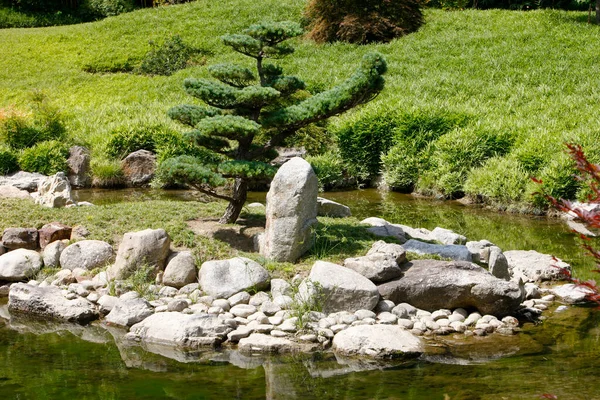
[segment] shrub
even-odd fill
[[[344,188],[356,184],[351,179],[347,177],[345,170],[345,165],[337,152],[330,151],[324,154],[315,156],[307,156],[306,161],[310,163],[318,178],[320,190],[328,190]]]
[[[126,60],[107,60],[103,59],[92,62],[83,66],[82,69],[84,72],[93,73],[119,73],[132,72],[135,68],[137,61],[131,58],[127,58]]]
[[[161,125],[133,126],[121,126],[111,131],[110,136],[106,145],[106,153],[109,157],[122,159],[130,153],[141,149],[155,152],[155,136],[166,128]]]
[[[390,189],[408,193],[412,192],[417,181],[422,167],[423,160],[419,150],[412,144],[403,141],[391,148],[389,152],[382,157],[383,169],[383,175],[385,183]]]
[[[113,16],[132,11],[135,9],[135,1],[131,0],[85,0],[83,7],[85,11],[93,15],[100,17],[106,17]]]
[[[57,141],[46,141],[38,143],[32,147],[23,150],[18,160],[20,168],[24,171],[31,172],[37,172],[46,175],[52,175],[58,172],[66,172],[68,169],[67,159],[69,155],[68,146],[61,142]]]
[[[381,169],[381,155],[387,152],[394,143],[395,130],[398,125],[398,115],[389,112],[371,112],[362,115],[345,123],[335,133],[337,137],[341,156],[343,161],[348,167],[348,173],[362,183],[372,181],[379,173]]]
[[[332,42],[340,40],[354,43],[387,42],[393,39],[415,31],[422,25],[424,21],[421,9],[421,0],[379,0],[366,2],[361,0],[310,0],[305,11],[305,16],[309,22],[309,36],[318,42]]]
[[[91,165],[91,170],[93,179],[92,182],[93,187],[110,188],[122,185],[124,182],[123,170],[122,172],[120,161],[98,157],[96,158],[92,158]]]
[[[5,146],[0,145],[0,175],[5,175],[19,170],[17,157],[11,149]]]
[[[163,75],[167,76],[171,75],[177,71],[186,68],[194,56],[200,52],[199,50],[194,48],[183,42],[182,38],[178,35],[174,35],[159,45],[152,41],[150,41],[151,50],[145,55],[140,66],[137,70],[138,73],[152,75]]]
[[[476,128],[469,129],[457,129],[443,136],[435,142],[427,170],[423,175],[418,185],[420,191],[431,194],[439,194],[446,197],[460,197],[463,193],[463,185],[468,172],[473,168],[479,167],[486,159],[504,154],[509,151],[513,141],[512,135],[504,133],[500,134]]]
[[[547,165],[540,169],[537,177],[541,182],[541,186],[535,182],[530,182],[527,192],[529,196],[533,196],[532,201],[536,206],[545,207],[549,206],[547,196],[564,199],[575,199],[578,191],[581,185],[576,179],[577,171],[575,167],[575,162],[566,153],[559,153],[553,157]]]
[[[469,172],[464,186],[465,193],[474,196],[481,196],[485,202],[500,202],[504,203],[513,202],[520,202],[524,200],[525,190],[529,182],[529,174],[523,167],[518,160],[510,157],[494,157],[487,160],[484,165]]]

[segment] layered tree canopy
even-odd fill
[[[276,169],[268,163],[278,155],[273,149],[306,125],[329,118],[373,99],[383,89],[386,64],[382,54],[374,53],[366,55],[353,75],[338,86],[313,96],[298,96],[298,91],[305,91],[305,83],[298,77],[284,74],[282,68],[266,61],[279,59],[293,53],[294,49],[286,41],[303,33],[297,22],[267,22],[251,26],[239,34],[231,34],[223,37],[223,42],[237,52],[255,59],[255,71],[238,64],[221,64],[210,66],[209,71],[214,80],[189,78],[184,81],[184,87],[187,93],[202,101],[205,105],[178,105],[167,112],[171,118],[192,128],[187,134],[189,140],[215,154],[220,162],[208,164],[201,160],[188,155],[164,160],[159,173],[168,180],[186,184],[208,195],[229,201],[229,205],[220,223],[232,223],[236,221],[246,199],[248,184],[254,181],[272,178]],[[217,187],[225,185],[229,180],[233,185],[231,192],[217,191]]]

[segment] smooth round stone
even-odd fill
[[[256,312],[246,317],[249,321],[260,320],[267,316],[261,311],[256,311]]]
[[[165,286],[160,289],[158,294],[162,297],[173,297],[178,294],[178,289],[169,286]]]
[[[239,324],[238,323],[235,319],[231,318],[225,318],[227,319],[223,319],[223,323],[232,328],[235,329],[237,328]],[[187,310],[184,310],[184,314],[186,311]]]
[[[451,322],[463,322],[465,321],[465,317],[463,315],[459,314],[454,314],[454,313],[448,317],[448,320]]]
[[[330,329],[319,329],[317,332],[318,335],[321,336],[331,339],[334,337],[334,332]]]
[[[473,332],[474,335],[479,336],[486,336],[487,334],[486,330],[484,329],[475,329]]]
[[[405,329],[409,330],[413,329],[414,325],[414,323],[412,320],[404,318],[399,318],[397,322],[398,325]]]
[[[307,335],[302,335],[297,338],[298,340],[306,342],[313,342],[311,343],[317,342],[317,335],[311,334],[305,334]]]
[[[546,295],[541,298],[541,300],[551,302],[555,301],[555,296],[551,294],[547,295]]]
[[[478,322],[487,323],[495,319],[497,319],[496,317],[492,315],[487,314],[483,316]]]
[[[195,282],[197,283],[191,283],[186,285],[179,289],[178,293],[181,295],[189,295],[199,289],[199,283]]]
[[[327,315],[323,313],[316,311],[308,311],[310,312],[304,314],[304,319],[308,321],[314,322],[318,322],[321,319],[327,317]]]
[[[548,309],[548,306],[544,304],[536,304],[534,307],[540,310],[544,311]]]
[[[482,318],[482,317],[479,313],[475,312],[473,313],[472,313],[466,318],[464,322],[466,326],[469,326],[474,324]]]
[[[414,328],[410,330],[411,333],[417,336],[419,336],[423,335],[423,332],[425,331],[418,329]]]
[[[120,296],[119,298],[123,300],[129,300],[136,299],[140,297],[139,293],[135,291],[129,291]]]
[[[560,312],[568,310],[569,307],[564,305],[560,305],[562,306],[557,307],[555,311],[556,312]]]
[[[259,292],[250,297],[248,304],[258,307],[264,303],[265,301],[270,300],[270,296],[267,293],[263,292]]]
[[[210,307],[207,311],[208,314],[212,314],[217,315],[222,313],[225,311],[222,308],[218,307]]]
[[[283,331],[275,329],[270,332],[270,334],[271,336],[276,337],[286,337],[290,334]]]
[[[450,325],[450,320],[446,318],[441,318],[443,319],[439,319],[436,321],[435,322],[443,328],[444,327],[449,327]]]
[[[365,321],[366,320],[356,320],[358,321],[354,321],[351,325],[351,326],[366,325],[371,325],[370,323]]]
[[[236,294],[235,294],[227,299],[229,301],[230,305],[230,306],[234,306],[238,304],[248,304],[249,300],[250,300],[251,296],[249,293],[245,292],[240,292]]]
[[[446,309],[439,309],[441,310],[437,310],[432,313],[431,316],[434,321],[436,321],[440,319],[446,318],[451,315],[451,311]]]
[[[65,295],[65,299],[72,300],[78,297],[76,293],[75,293],[70,292]]]
[[[250,322],[245,318],[239,317],[235,317],[234,320],[240,325],[246,325]]]
[[[221,314],[219,314],[218,318],[223,320],[228,319],[234,319],[235,317],[234,315],[226,311],[225,311]]]
[[[195,313],[206,313],[208,310],[208,306],[205,304],[201,303],[197,303],[190,306],[190,309]]]
[[[269,317],[261,313],[255,313],[256,317],[253,320],[260,324],[269,324]],[[248,319],[250,320],[250,317],[252,317],[251,315]],[[259,315],[256,315],[257,314]]]
[[[165,312],[168,311],[168,306],[166,305],[161,305],[157,307],[155,307],[155,313]]]
[[[28,285],[33,286],[39,286],[40,283],[38,281],[34,280],[31,280],[27,282]]]
[[[200,296],[197,301],[210,307],[215,299],[211,296]]]
[[[410,315],[406,307],[405,308],[403,304],[401,304],[396,306],[390,311],[399,318],[408,318]]]
[[[361,321],[365,323],[366,324],[371,325],[376,324],[376,319],[372,318],[366,318]]]
[[[344,324],[349,325],[358,320],[358,318],[356,315],[352,314],[347,314],[349,315],[344,315],[339,318],[339,322],[342,324]]]
[[[348,328],[348,325],[344,324],[338,324],[331,326],[330,330],[331,329],[334,333],[337,333]]]
[[[259,324],[254,327],[254,332],[258,333],[262,333],[267,334],[271,332],[274,328],[274,326],[270,324],[266,324],[263,323]]]
[[[293,305],[294,301],[291,296],[284,295],[280,295],[282,296],[276,296],[273,300],[274,303],[278,305],[281,309],[288,309]]]
[[[450,327],[455,330],[453,331],[460,332],[464,332],[466,329],[466,327],[462,322],[458,321],[454,321],[450,323]]]
[[[187,301],[181,299],[177,299],[172,301],[167,305],[168,312],[169,311],[176,312],[180,312],[189,307]]]
[[[94,293],[90,293],[87,297],[87,300],[95,304],[96,304],[100,297],[97,293],[93,292]]]
[[[515,332],[513,328],[508,326],[501,326],[503,327],[499,327],[496,331],[496,333],[507,336],[511,336],[515,334]]]
[[[269,324],[276,325],[280,325],[283,321],[284,319],[280,316],[273,316],[267,318]]]
[[[277,329],[286,332],[296,332],[297,328],[297,323],[298,319],[297,317],[293,317],[288,319],[284,320],[284,322],[277,327]]]
[[[440,335],[447,335],[455,332],[455,330],[449,326],[442,326],[444,327],[440,327],[437,331],[436,329],[435,334]]]
[[[360,320],[362,320],[366,318],[376,318],[376,314],[372,311],[363,309],[361,310],[359,310],[355,311],[354,315]]]
[[[428,329],[434,331],[439,329],[440,327],[440,325],[436,322],[431,319],[427,319],[423,321]]]
[[[423,310],[418,310],[416,313],[417,318],[430,317],[432,315],[431,312],[430,312]]]
[[[454,315],[459,315],[463,317],[463,321],[468,317],[469,313],[463,308],[457,308],[451,313]]]
[[[392,301],[388,300],[383,300],[378,302],[375,308],[375,311],[379,313],[380,312],[391,312],[391,311],[395,306],[395,305]]]
[[[469,330],[465,330],[464,332],[464,336],[466,337],[470,337],[474,335],[474,332]]]
[[[522,304],[524,307],[531,308],[535,306],[535,301],[533,300],[527,300],[522,303]]]
[[[502,322],[497,319],[495,319],[490,321],[487,323],[495,329],[499,327],[505,325]]]
[[[390,312],[381,312],[377,317],[379,323],[384,324],[396,324],[398,319],[398,317]]]
[[[216,299],[212,302],[212,306],[215,307],[219,307],[226,311],[230,310],[231,306],[228,300],[224,299]]]
[[[519,326],[519,322],[517,318],[511,316],[507,316],[502,319],[502,322],[506,325],[510,327],[517,327]]]
[[[416,321],[418,322],[414,322],[413,329],[413,330],[417,329],[416,330],[422,331],[422,332],[427,330],[427,326],[424,322],[420,321]]]
[[[242,339],[248,337],[253,331],[247,327],[243,326],[242,326],[227,334],[228,339],[232,342],[238,342]]]
[[[255,306],[248,304],[238,304],[230,309],[229,311],[234,315],[238,317],[243,317],[245,318],[257,312],[257,308]]]

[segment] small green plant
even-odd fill
[[[318,178],[320,190],[329,190],[343,188],[357,185],[356,181],[348,177],[346,173],[346,167],[339,154],[333,151],[329,151],[321,155],[307,157],[306,161],[310,163]]]
[[[69,149],[64,143],[54,140],[36,143],[33,147],[24,149],[21,153],[18,160],[20,168],[24,171],[31,172],[37,172],[46,175],[52,175],[58,172],[64,172],[68,171],[68,165],[67,161],[69,154]]]
[[[17,155],[16,157],[15,152],[6,146],[0,144],[0,175],[5,175],[19,170]]]
[[[53,278],[60,270],[61,272],[61,268],[43,268],[34,274],[28,279],[33,280],[34,280],[41,283],[42,282],[49,278]]]
[[[297,318],[296,324],[297,330],[303,330],[307,323],[306,319],[307,314],[313,311],[322,312],[328,297],[323,288],[320,282],[314,282],[309,279],[305,279],[303,282],[296,285],[292,285],[292,296],[293,301],[289,307],[290,315]]]
[[[118,187],[124,183],[123,170],[122,172],[120,161],[103,158],[93,158],[91,162],[91,168],[93,179],[91,186],[103,188]]]
[[[481,167],[471,170],[468,175],[464,187],[465,193],[473,197],[479,197],[486,203],[498,201],[505,203],[514,202],[520,202],[524,200],[525,190],[529,183],[529,175],[517,159],[506,157],[495,157],[488,160]]]
[[[152,300],[156,298],[156,293],[149,287],[154,284],[156,273],[155,267],[147,265],[142,265],[135,270],[133,274],[122,282],[122,285],[124,289],[135,291],[142,297],[148,300]]]
[[[179,70],[184,69],[193,62],[194,57],[201,51],[185,43],[179,35],[175,35],[165,40],[161,45],[150,40],[151,50],[145,56],[136,71],[141,74],[154,75],[163,75],[167,76],[171,75]]]
[[[133,152],[141,149],[155,152],[155,136],[166,128],[160,125],[128,125],[119,127],[111,131],[110,136],[106,144],[106,153],[109,157],[121,159]]]
[[[125,73],[132,72],[135,68],[138,61],[132,58],[128,58],[124,60],[112,60],[102,59],[91,62],[83,65],[82,70],[88,73]]]

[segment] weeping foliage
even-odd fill
[[[294,52],[294,48],[284,41],[303,34],[299,24],[292,22],[267,22],[251,26],[241,33],[223,36],[223,42],[237,52],[254,59],[256,63],[256,71],[234,64],[220,64],[209,67],[209,72],[216,80],[188,78],[184,82],[184,88],[187,93],[203,102],[205,106],[189,105],[178,105],[167,112],[171,118],[194,129],[184,136],[191,142],[221,157],[223,161],[208,165],[195,157],[181,156],[167,160],[161,165],[159,173],[162,179],[191,186],[206,194],[230,201],[229,206],[221,220],[222,224],[235,222],[245,201],[248,185],[254,181],[272,179],[276,169],[269,164],[278,154],[273,150],[306,126],[338,114],[371,100],[383,89],[384,81],[382,77],[386,70],[386,62],[382,55],[376,53],[366,55],[356,72],[339,86],[312,96],[304,91],[306,84],[299,77],[285,75],[281,66],[263,62],[268,59],[279,59]],[[230,179],[234,190],[230,195],[216,188],[224,184]]]

